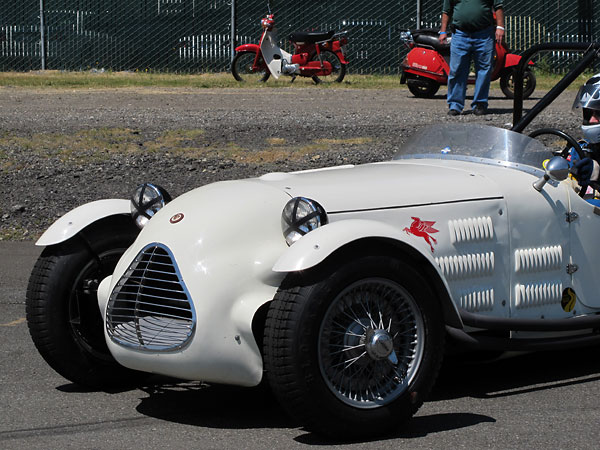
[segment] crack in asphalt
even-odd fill
[[[4,431],[0,431],[0,442],[17,439],[24,439],[33,437],[65,435],[85,432],[96,431],[111,430],[123,428],[128,428],[134,426],[142,426],[147,425],[155,421],[155,419],[144,417],[132,417],[127,418],[103,421],[82,423],[69,425],[60,425],[45,427],[38,427],[26,429],[20,429]]]

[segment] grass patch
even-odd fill
[[[330,139],[332,138],[324,139],[318,139],[315,141],[316,143],[332,145],[362,145],[370,143],[374,140],[368,137],[356,137],[358,138],[336,139]]]
[[[399,76],[385,75],[347,75],[342,83],[323,83],[316,85],[310,78],[298,77],[292,85],[290,77],[281,77],[278,81],[272,77],[265,83],[259,83],[237,82],[230,73],[178,74],[134,72],[102,72],[32,71],[34,72],[0,72],[0,86],[11,87],[50,89],[100,89],[158,87],[173,88],[292,88],[312,86],[320,89],[335,88],[382,89],[401,88]]]
[[[266,141],[269,145],[273,146],[277,146],[284,145],[286,141],[285,140],[284,138],[267,138]]]
[[[266,89],[275,88],[286,88],[293,89],[301,87],[310,87],[318,89],[406,89],[406,85],[400,85],[400,75],[347,75],[342,83],[323,83],[316,86],[310,78],[298,77],[292,85],[290,77],[281,77],[278,81],[272,77],[265,83],[241,83],[236,81],[230,73],[178,74],[143,72],[98,72],[35,71],[31,72],[0,72],[0,86],[5,87],[48,89],[104,89],[127,88],[258,88]],[[561,79],[561,75],[549,74],[537,71],[537,89],[544,90],[549,90]],[[579,80],[571,84],[570,89],[577,89],[591,74],[579,76]],[[497,82],[492,82],[492,88],[498,88]]]
[[[7,132],[0,136],[0,169],[6,171],[21,168],[23,164],[18,155],[24,152],[34,154],[42,158],[54,158],[66,164],[86,164],[104,161],[115,155],[122,155],[153,152],[166,156],[183,156],[187,158],[200,160],[207,158],[228,159],[236,162],[257,163],[271,162],[285,159],[296,160],[320,153],[333,151],[342,146],[354,145],[358,146],[372,143],[374,139],[366,137],[343,139],[315,139],[303,144],[289,145],[284,138],[267,138],[265,147],[261,149],[248,148],[235,142],[212,142],[202,129],[182,129],[165,131],[155,139],[149,140],[138,131],[126,128],[99,128],[79,131],[71,134],[47,133],[37,133],[30,136],[17,136]]]
[[[19,241],[27,239],[32,239],[29,230],[21,226],[8,226],[4,227],[0,227],[0,241]],[[33,236],[34,239],[36,239],[40,236],[35,235],[37,236]]]
[[[43,157],[54,157],[64,162],[70,161],[80,163],[99,161],[105,160],[113,154],[125,154],[139,151],[141,144],[138,131],[124,128],[99,128],[97,129],[82,130],[72,134],[48,133],[37,133],[30,136],[16,136],[12,134],[6,134],[0,137],[0,147],[6,149],[17,149],[21,151],[30,152]]]

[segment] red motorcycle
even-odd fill
[[[434,96],[439,89],[440,85],[447,85],[448,75],[450,71],[449,63],[450,59],[450,48],[451,34],[447,38],[445,43],[440,43],[437,30],[433,29],[421,29],[402,32],[401,39],[410,50],[402,63],[402,69],[401,84],[406,83],[410,91],[415,97],[430,98]],[[521,57],[510,52],[504,43],[501,45],[496,42],[495,47],[493,71],[491,77],[492,81],[500,79],[500,88],[507,98],[514,98],[514,88],[513,73],[520,61]],[[536,78],[531,68],[533,62],[529,60],[529,66],[524,75],[523,98],[527,98],[534,92],[536,85]],[[468,83],[475,84],[475,78],[470,76]]]
[[[313,31],[295,32],[289,35],[289,39],[293,45],[295,53],[291,54],[278,47],[278,42],[273,14],[269,11],[268,15],[260,21],[263,29],[259,44],[244,44],[235,49],[236,53],[232,61],[231,70],[235,79],[239,81],[252,80],[264,82],[272,75],[277,79],[282,75],[292,76],[292,83],[297,76],[306,77],[311,77],[316,84],[325,81],[340,82],[345,78],[347,62],[343,46],[347,44],[346,32],[324,31]]]

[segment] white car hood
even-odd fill
[[[303,196],[318,201],[329,213],[404,206],[454,202],[501,197],[503,193],[496,183],[478,171],[481,166],[473,163],[456,162],[422,159],[424,160],[396,161],[355,166],[340,166],[326,169],[289,173],[271,173],[258,178],[257,181],[274,185],[284,190],[292,196]],[[508,170],[502,166],[495,170]]]

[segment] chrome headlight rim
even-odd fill
[[[151,183],[143,183],[136,188],[130,200],[130,208],[132,217],[139,228],[143,228],[151,218],[171,200],[170,194],[161,186]]]
[[[281,219],[282,232],[289,247],[303,236],[317,228],[328,223],[327,215],[324,208],[316,201],[306,197],[299,196],[291,199],[287,202],[283,209]]]

